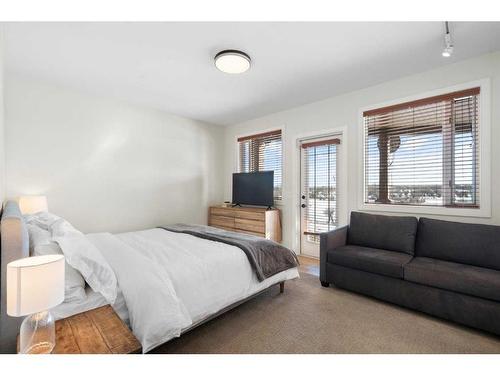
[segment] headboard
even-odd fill
[[[6,268],[8,263],[17,259],[29,256],[29,241],[28,234],[18,203],[14,201],[7,201],[3,209],[0,222],[0,256],[1,270],[0,287],[1,291],[0,298],[0,353],[16,353],[16,340],[22,318],[17,318],[11,317],[6,314]]]

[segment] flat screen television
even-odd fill
[[[237,173],[233,174],[232,204],[242,205],[244,204],[248,205],[263,206],[271,207],[274,203],[274,171],[267,171],[263,172]]]

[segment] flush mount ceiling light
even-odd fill
[[[245,53],[241,51],[235,50],[225,50],[216,54],[214,59],[215,65],[219,70],[225,73],[232,74],[238,74],[246,72],[250,68],[251,60],[250,56]]]
[[[449,29],[448,22],[445,22],[445,31],[446,29],[445,38],[445,46],[443,50],[442,55],[444,57],[450,57],[453,52],[453,45],[451,39],[451,35],[449,31]]]

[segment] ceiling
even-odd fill
[[[281,23],[175,23],[5,23],[5,61],[7,73],[15,72],[69,87],[153,107],[179,115],[216,124],[229,125],[422,71],[500,49],[500,22],[451,22],[450,27],[455,47],[453,57],[446,59],[441,56],[444,36],[444,22],[387,23],[383,22]],[[213,56],[222,49],[240,49],[252,56],[252,68],[242,75],[226,75],[214,67]]]

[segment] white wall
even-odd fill
[[[92,96],[28,79],[9,72],[6,76],[5,109],[6,121],[6,195],[11,198],[23,194],[47,194],[50,210],[66,218],[83,232],[106,231],[124,231],[153,227],[157,225],[177,222],[206,223],[207,205],[222,201],[221,184],[222,142],[223,128],[105,98]]]
[[[242,123],[226,128],[225,141],[226,158],[225,171],[225,199],[231,198],[231,183],[230,176],[236,169],[235,139],[238,135],[261,131],[262,130],[282,127],[284,131],[284,151],[283,216],[284,244],[298,251],[298,245],[295,241],[296,235],[296,215],[298,211],[298,193],[294,189],[299,173],[298,166],[295,162],[296,148],[295,140],[298,135],[314,132],[326,132],[336,128],[346,127],[347,142],[343,142],[347,153],[346,168],[347,192],[342,202],[345,208],[345,218],[351,210],[358,210],[359,165],[359,112],[361,108],[372,105],[415,95],[438,89],[485,78],[491,78],[491,139],[496,140],[500,139],[500,69],[500,52],[476,58],[364,89]],[[500,159],[500,148],[495,146],[496,142],[492,144],[491,163],[493,170],[491,180],[492,210],[491,218],[439,217],[451,220],[477,222],[493,224],[500,224],[500,175],[499,171]]]

